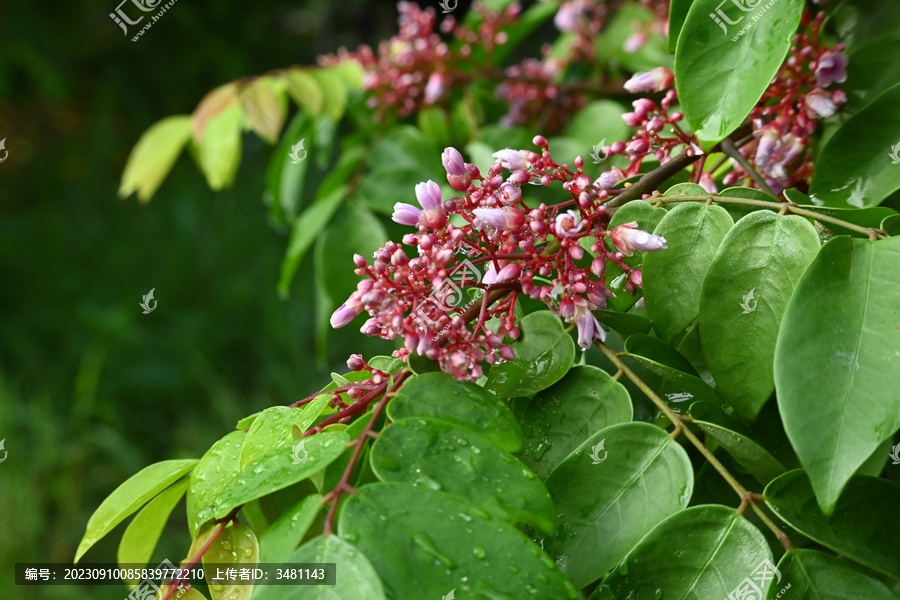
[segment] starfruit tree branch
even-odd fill
[[[752,509],[775,535],[786,549],[790,551],[793,547],[787,535],[757,506],[756,502],[762,499],[762,496],[753,493],[743,487],[727,469],[689,428],[685,426],[681,417],[676,413],[642,380],[624,363],[616,352],[601,342],[595,343],[608,359],[638,387],[665,415],[675,426],[673,437],[682,432],[687,438],[726,481],[741,498],[741,505],[738,510],[742,515],[748,504]]]

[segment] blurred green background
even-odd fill
[[[4,598],[126,598],[126,587],[14,586],[14,562],[70,562],[92,511],[117,485],[148,464],[164,459],[198,457],[242,417],[271,405],[291,403],[320,388],[351,352],[374,349],[350,345],[360,334],[344,331],[332,341],[329,365],[317,363],[313,352],[314,319],[310,260],[299,270],[288,301],[279,300],[275,290],[287,237],[271,228],[261,199],[271,147],[248,133],[235,187],[220,193],[211,192],[186,152],[149,205],[115,195],[128,153],[143,131],[164,116],[190,113],[205,93],[226,81],[294,64],[313,64],[318,54],[377,41],[396,32],[396,5],[343,1],[225,3],[208,0],[179,0],[135,43],[109,17],[121,0],[97,0],[49,5],[21,0],[7,0],[0,10],[0,130],[9,154],[0,168],[0,434],[9,455],[0,465],[0,596]],[[177,508],[153,558],[181,560],[189,545],[182,508]],[[87,554],[85,562],[114,562],[122,525]],[[138,303],[153,287],[158,306],[144,316]]]

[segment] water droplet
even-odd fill
[[[244,556],[248,558],[252,557],[254,553],[253,549],[249,548],[245,548],[243,552]]]
[[[458,445],[464,447],[468,445],[468,441],[464,439],[460,438],[457,440]]]
[[[474,454],[479,454],[481,453],[481,449],[473,445],[471,449]]]
[[[479,559],[484,559],[486,555],[485,549],[475,546],[472,551],[474,556]]]
[[[223,549],[227,551],[232,549],[231,541],[227,539],[223,539],[220,545],[221,545],[222,549]]]

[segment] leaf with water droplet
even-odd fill
[[[189,531],[192,536],[196,535],[199,527],[211,517],[211,508],[217,495],[241,472],[240,460],[243,442],[247,435],[242,431],[234,431],[216,441],[200,460],[191,475],[189,489],[187,494],[186,505]]]
[[[216,570],[220,569],[223,573],[228,568],[240,568],[244,564],[258,563],[259,549],[257,538],[251,529],[245,525],[239,523],[232,526],[225,527],[203,556],[203,563],[207,581],[210,586],[212,600],[247,600],[251,595],[255,586],[244,582],[233,584],[213,585],[213,580],[216,576]]]
[[[266,529],[259,539],[260,551],[260,563],[266,563],[287,562],[287,558],[295,551],[322,508],[320,504],[321,496],[317,494],[313,494],[300,501],[282,515]]]

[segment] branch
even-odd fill
[[[762,176],[750,163],[744,155],[740,153],[730,138],[726,138],[720,143],[722,151],[735,160],[749,175],[761,190],[774,197],[778,196],[770,187]]]

